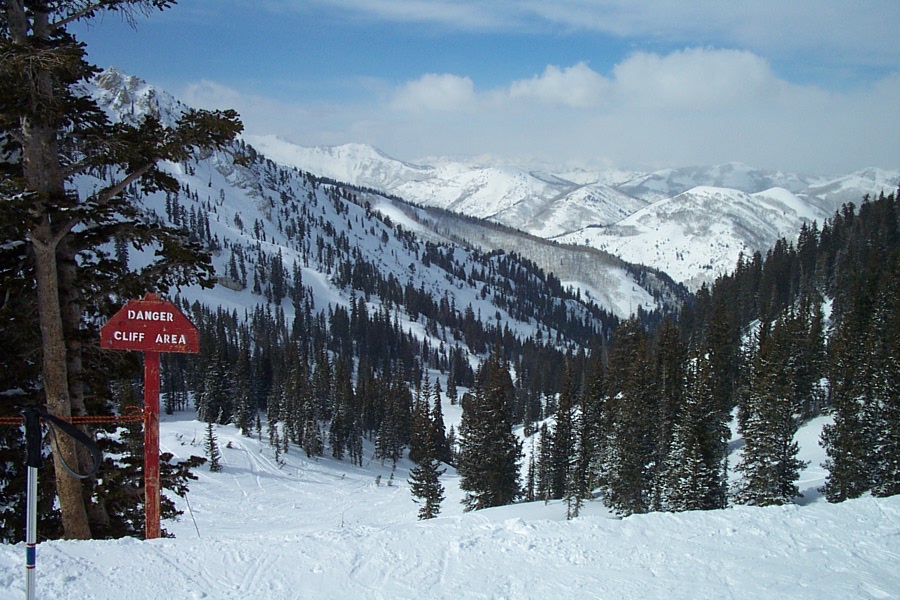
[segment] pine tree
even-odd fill
[[[418,464],[422,462],[429,452],[434,453],[434,427],[432,422],[429,401],[431,390],[429,379],[426,374],[424,383],[417,385],[413,403],[409,450],[409,459]]]
[[[863,349],[858,342],[858,326],[853,315],[846,315],[833,333],[829,342],[832,422],[823,427],[821,440],[828,457],[824,465],[829,472],[822,490],[828,502],[836,502],[859,497],[869,489],[867,459],[870,449],[862,412],[864,400],[861,393],[860,370]]]
[[[591,492],[597,488],[604,489],[608,481],[608,470],[612,462],[611,458],[612,420],[606,380],[606,368],[604,364],[604,352],[597,350],[591,359],[584,391],[582,397],[583,415],[582,415],[584,435],[588,436],[589,447],[584,447],[584,460],[588,461],[587,471],[584,476],[590,484]]]
[[[358,412],[355,406],[355,400],[349,370],[344,361],[338,361],[335,373],[336,380],[335,384],[334,405],[332,412],[332,418],[329,428],[329,442],[332,448],[332,455],[341,461],[345,452],[350,452],[352,462],[356,463],[358,455],[362,453],[356,449],[361,445],[361,434],[358,424]]]
[[[896,281],[897,259],[895,254],[884,261],[887,267],[879,279],[878,290],[871,308],[866,310],[871,319],[863,336],[857,334],[863,319],[860,313],[849,313],[839,325],[830,342],[832,361],[832,411],[834,422],[823,427],[822,444],[828,456],[825,466],[830,472],[822,489],[830,503],[858,497],[868,491],[881,497],[900,493],[900,441],[897,436],[900,425],[900,406],[896,400],[900,395],[897,375],[900,340],[898,317],[900,306]]]
[[[607,373],[608,398],[605,402],[607,429],[605,436],[601,483],[605,502],[609,508],[623,515],[646,512],[651,506],[652,475],[651,466],[655,451],[652,435],[653,419],[647,416],[655,413],[653,405],[653,383],[647,380],[652,371],[648,366],[646,336],[639,321],[634,318],[618,327]]]
[[[550,473],[551,481],[550,498],[559,499],[565,495],[573,463],[575,459],[575,408],[578,401],[574,375],[571,362],[567,360],[563,381],[563,386],[559,396],[556,414],[556,423],[552,436]]]
[[[535,498],[548,502],[551,497],[551,492],[552,436],[546,422],[541,425],[538,433],[537,456],[535,459]]]
[[[444,498],[444,489],[438,478],[447,470],[440,468],[440,463],[436,456],[436,449],[434,445],[434,436],[426,434],[420,436],[419,456],[415,466],[410,472],[410,478],[408,482],[416,502],[421,504],[418,515],[420,520],[435,518],[440,513],[441,503]],[[421,412],[418,418],[424,418],[427,422],[427,399],[418,403],[417,411]]]
[[[521,454],[521,444],[512,432],[511,406],[514,390],[507,366],[496,354],[492,354],[480,370],[473,395],[463,402],[463,413],[459,431],[460,447],[458,470],[460,477],[460,486],[466,493],[463,502],[467,511],[509,504],[515,501],[519,493],[519,461]]]
[[[761,326],[756,356],[750,386],[739,402],[739,429],[745,441],[741,459],[735,468],[743,474],[735,496],[737,502],[760,506],[789,503],[801,494],[795,483],[806,463],[798,459],[799,445],[793,440],[799,426],[791,397],[790,378],[783,368],[787,362],[785,352],[790,342],[786,337],[791,330],[779,319],[770,333],[765,325]]]
[[[395,376],[392,380],[388,394],[384,417],[380,426],[376,441],[376,457],[384,461],[389,459],[395,465],[402,455],[403,449],[409,440],[412,404],[412,398],[408,388],[399,376]]]
[[[900,418],[900,383],[898,379],[900,343],[900,302],[897,283],[898,265],[896,252],[887,262],[880,283],[866,345],[867,354],[870,358],[867,368],[863,371],[861,379],[869,384],[867,396],[868,400],[863,411],[863,417],[871,443],[869,456],[870,474],[873,495],[883,497],[900,493]]]
[[[214,429],[214,425],[212,421],[207,421],[207,427],[206,436],[204,444],[204,449],[209,461],[209,470],[212,472],[218,472],[222,470],[221,461],[221,454]]]
[[[443,415],[439,384],[436,382],[434,388],[431,419],[433,431],[433,442],[435,449],[435,458],[439,461],[445,463],[450,464],[452,460],[452,455]]]
[[[249,437],[252,431],[257,410],[252,396],[251,379],[251,370],[249,340],[244,339],[238,354],[234,372],[234,381],[232,406],[234,406],[234,423],[240,429],[242,434]]]
[[[667,460],[668,467],[665,477],[665,509],[673,511],[700,510],[724,508],[726,501],[726,490],[724,462],[728,444],[721,430],[727,431],[720,416],[716,413],[710,381],[710,367],[705,355],[696,357],[692,360],[687,372],[686,387],[678,417],[674,422]]]
[[[526,480],[522,492],[522,499],[526,502],[533,502],[536,498],[537,466],[535,435],[533,434],[529,436],[530,442],[530,451],[528,454],[528,465],[526,471]]]
[[[652,353],[655,402],[655,415],[652,434],[654,453],[651,460],[651,511],[663,510],[663,499],[666,493],[667,470],[671,467],[669,456],[674,434],[673,429],[679,418],[686,386],[686,350],[676,326],[667,317],[661,325],[657,334],[656,348]]]
[[[207,373],[203,383],[203,387],[197,402],[198,420],[223,424],[230,422],[232,417],[232,392],[231,380],[226,371],[225,360],[221,356],[217,347],[207,367]]]
[[[457,390],[455,368],[454,369],[455,362],[453,359],[453,354],[451,351],[451,358],[449,362],[450,365],[447,377],[446,390],[447,397],[450,399],[451,405],[455,405],[458,400],[458,394]]]
[[[422,502],[418,515],[420,520],[435,518],[440,513],[441,503],[444,498],[444,489],[438,478],[447,470],[439,468],[440,463],[434,458],[428,457],[423,459],[422,463],[416,465],[410,472],[410,478],[409,482],[412,494]]]

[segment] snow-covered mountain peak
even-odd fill
[[[394,159],[375,147],[366,144],[352,143],[336,146],[322,146],[308,147],[298,145],[273,135],[261,136],[246,135],[244,139],[269,158],[278,163],[303,169],[321,176],[363,187],[389,192],[401,185],[410,181],[417,181],[430,178],[434,170],[430,167],[417,165]]]
[[[677,195],[648,205],[609,227],[591,227],[558,238],[563,242],[589,245],[609,252],[631,262],[652,266],[667,273],[676,280],[694,288],[712,281],[718,275],[734,267],[740,254],[750,255],[755,251],[764,252],[782,237],[794,239],[804,222],[822,221],[829,215],[783,188],[775,187],[752,194],[730,188],[705,185],[694,187]]]
[[[86,91],[113,120],[137,124],[146,114],[160,118],[164,125],[173,126],[175,121],[187,108],[168,93],[159,89],[140,78],[125,73],[116,67],[109,67],[95,76],[86,86]]]

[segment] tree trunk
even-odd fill
[[[37,286],[38,305],[43,351],[42,373],[48,411],[55,416],[67,419],[72,414],[69,388],[66,347],[58,291],[56,250],[49,224],[44,223],[35,229],[30,236],[35,258],[35,275]],[[81,481],[69,475],[62,466],[61,460],[76,470],[80,466],[74,440],[67,436],[56,436],[56,446],[53,453],[57,494],[59,498],[65,538],[73,539],[90,539],[91,535],[83,495]]]

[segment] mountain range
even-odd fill
[[[792,241],[803,223],[823,222],[846,202],[859,203],[863,195],[894,192],[900,183],[900,173],[871,168],[842,176],[827,177],[758,170],[740,163],[659,170],[651,173],[530,170],[518,166],[438,160],[434,166],[414,164],[392,158],[374,147],[359,144],[325,147],[302,147],[274,136],[248,136],[246,140],[274,161],[318,173],[323,176],[396,195],[413,204],[439,208],[496,222],[541,238],[605,250],[629,262],[640,263],[664,271],[677,281],[695,289],[734,267],[740,254],[763,253],[782,237]]]
[[[248,164],[235,164],[228,153],[214,153],[191,163],[162,165],[183,186],[175,210],[164,194],[151,194],[142,202],[162,222],[179,227],[187,226],[191,211],[206,224],[200,234],[213,250],[213,260],[221,283],[237,288],[236,293],[249,295],[254,271],[263,280],[274,257],[280,256],[291,281],[291,264],[302,265],[295,277],[313,289],[317,307],[348,302],[347,282],[335,283],[340,264],[365,264],[380,276],[430,291],[434,296],[453,296],[460,311],[471,304],[476,314],[492,315],[507,322],[518,320],[500,310],[487,292],[492,286],[470,274],[484,271],[485,254],[511,254],[514,261],[529,261],[522,269],[541,269],[536,278],[551,274],[569,291],[552,301],[569,305],[573,317],[590,310],[588,303],[622,318],[637,310],[677,310],[687,291],[657,270],[630,264],[606,252],[592,248],[559,243],[465,213],[410,202],[381,189],[428,180],[428,169],[398,162],[372,148],[356,145],[318,149],[306,167],[292,166],[256,147],[248,136],[229,152],[249,156]],[[170,123],[187,107],[166,92],[113,68],[95,76],[88,92],[114,120],[136,121],[146,112]],[[422,264],[427,244],[448,248],[454,262],[441,266]],[[246,307],[259,301],[259,295],[232,302]],[[236,285],[235,263],[242,264],[243,282]],[[538,323],[525,319],[526,332]],[[89,180],[79,184],[88,188],[95,184]]]
[[[226,174],[219,193],[224,199],[234,194],[252,201],[253,220],[283,228],[273,214],[274,199],[288,192],[275,190],[272,179],[301,178],[290,193],[309,196],[309,177],[352,188],[369,204],[412,223],[417,234],[433,242],[450,243],[485,252],[509,251],[525,258],[614,314],[624,317],[638,309],[677,308],[687,289],[695,289],[734,268],[740,254],[765,253],[780,237],[792,242],[803,223],[824,222],[845,202],[859,203],[863,195],[894,191],[900,183],[900,173],[872,168],[837,177],[810,177],[792,173],[762,171],[740,163],[662,170],[653,172],[529,169],[517,166],[436,159],[431,166],[401,161],[365,144],[304,147],[273,136],[244,136],[242,143],[268,163],[265,174],[211,158],[173,171],[177,177],[195,179],[202,170],[208,186],[216,174]],[[92,96],[117,119],[136,120],[147,112],[169,122],[186,107],[171,95],[117,69],[108,69],[94,78]],[[233,226],[219,235],[233,236]],[[245,216],[251,209],[232,209]]]

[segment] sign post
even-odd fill
[[[147,294],[143,299],[130,301],[111,318],[101,329],[101,347],[105,349],[142,351],[144,355],[144,474],[145,496],[145,539],[154,539],[160,536],[159,429],[160,352],[197,353],[199,349],[199,334],[196,328],[175,305],[156,294]]]

